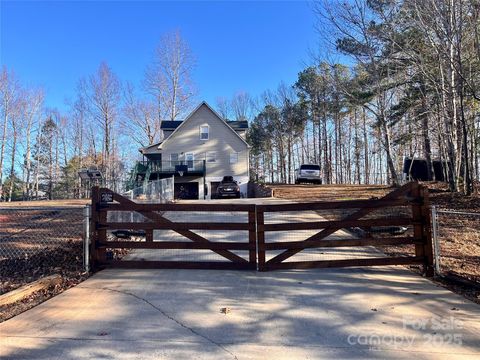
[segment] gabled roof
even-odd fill
[[[224,120],[213,108],[204,101],[202,101],[185,119],[184,121],[180,122],[179,126],[177,126],[173,132],[158,145],[158,149],[161,149],[161,146],[164,144],[178,132],[184,124],[188,122],[188,121],[192,116],[194,114],[204,105],[216,116],[217,116],[219,120],[233,132],[241,141],[247,145],[247,147],[250,147],[246,141],[225,121]]]

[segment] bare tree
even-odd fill
[[[10,117],[11,117],[16,109],[17,96],[19,91],[19,85],[14,73],[8,70],[4,66],[0,75],[0,110],[2,118],[2,129],[0,153],[0,200],[3,196],[3,170],[4,164],[8,130],[9,122]]]
[[[187,111],[196,92],[191,78],[191,74],[195,65],[195,59],[187,42],[181,35],[179,31],[175,31],[162,36],[156,49],[153,62],[146,70],[144,83],[147,91],[153,95],[156,101],[157,107],[157,115],[160,123],[164,115],[171,120],[175,120],[180,115]]]
[[[123,110],[124,118],[122,122],[122,126],[127,135],[133,139],[137,143],[141,146],[144,146],[152,144],[160,138],[160,125],[155,114],[155,105],[148,101],[138,99],[135,95],[133,85],[127,84],[124,95],[125,103]]]
[[[19,117],[17,118],[18,114],[14,113],[10,118],[11,128],[12,129],[11,134],[11,141],[12,139],[11,148],[10,170],[9,179],[10,181],[8,193],[8,202],[11,202],[15,185],[15,168],[16,156],[17,144],[19,129],[21,126]]]
[[[31,195],[32,165],[32,160],[31,156],[32,150],[32,133],[37,130],[39,117],[42,109],[44,94],[43,89],[33,89],[25,93],[24,98],[23,115],[25,123],[25,148],[23,193],[24,199],[30,199]]]
[[[222,117],[224,119],[228,119],[231,111],[231,105],[228,99],[224,97],[217,97],[216,100],[216,107],[218,112]]]
[[[241,91],[243,92],[237,92],[234,96],[231,102],[231,106],[236,120],[246,120],[250,118],[251,113],[253,106],[253,102],[251,97],[248,93]]]
[[[85,99],[88,110],[93,119],[102,131],[102,157],[101,162],[103,171],[107,181],[111,179],[110,169],[113,169],[111,162],[112,146],[112,139],[114,134],[116,122],[119,116],[121,92],[121,85],[119,80],[106,63],[102,62],[95,74],[89,77],[88,81],[81,81],[79,86]]]

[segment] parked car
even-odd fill
[[[295,174],[295,182],[296,184],[305,183],[312,183],[321,184],[320,170],[320,166],[319,165],[311,164],[302,164],[299,169],[296,169]]]
[[[215,198],[225,198],[227,197],[240,198],[240,188],[237,183],[233,178],[232,176],[224,176],[222,180],[218,186],[216,191]]]

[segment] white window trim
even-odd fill
[[[189,168],[187,169],[192,170],[195,168],[195,157],[194,153],[190,152],[191,153],[185,153],[185,162],[187,166],[188,166],[188,162],[191,161],[192,161],[192,167],[187,167]],[[193,156],[192,157],[192,160],[188,160],[189,155]]]
[[[230,164],[234,164],[238,163],[239,157],[239,153],[237,152],[231,152],[230,155],[229,162]],[[232,161],[232,156],[235,155],[235,161]]]
[[[207,163],[215,163],[217,159],[216,154],[216,152],[214,151],[208,151],[207,153],[206,151],[205,158]],[[209,157],[213,158],[213,161],[209,161]]]
[[[209,140],[209,125],[207,124],[203,124],[205,125],[200,125],[199,130],[199,134],[200,140],[204,141]],[[202,138],[202,128],[206,128],[207,129],[206,136],[207,134],[207,138],[205,139]]]

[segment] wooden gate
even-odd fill
[[[280,269],[421,264],[429,277],[433,275],[433,258],[428,191],[417,183],[409,183],[379,199],[365,200],[278,204],[266,205],[242,204],[206,204],[202,203],[180,204],[144,204],[136,203],[108,189],[96,187],[92,188],[91,259],[92,268],[113,267],[217,269],[257,269],[261,271]],[[390,256],[381,255],[376,257],[299,261],[285,261],[307,249],[322,248],[366,248],[383,245],[410,245],[414,250],[412,255]],[[117,259],[110,254],[116,249],[152,249],[162,250],[177,249],[192,250],[192,259],[185,261],[159,260]],[[405,235],[397,236],[356,238],[351,236],[342,239],[326,239],[341,229],[359,228],[368,232],[375,227],[394,227],[405,226],[411,228]],[[302,214],[302,212],[336,211],[349,209],[350,213],[340,219],[330,220],[317,216],[318,221],[288,221],[269,223],[264,220],[283,212]],[[235,221],[222,222],[214,221],[173,221],[165,215],[183,212],[207,212],[213,216],[220,213],[233,213]],[[213,241],[198,234],[198,230],[221,231],[244,231],[240,241]],[[134,212],[144,216],[146,220],[141,222],[125,221],[119,222],[107,221],[109,212]],[[113,230],[144,231],[140,241],[125,241],[110,238]],[[208,250],[220,256],[220,261],[195,261],[193,250]],[[164,239],[154,239],[154,230],[172,230],[184,241],[168,241]],[[276,241],[275,235],[283,231],[296,239],[292,241]],[[301,240],[296,240],[302,230],[312,231],[313,235]],[[374,212],[386,213],[390,211],[389,216],[371,217]],[[233,251],[244,251],[247,255],[243,257]],[[272,240],[266,240],[266,234],[273,234]],[[408,209],[407,215],[396,208]]]
[[[95,187],[92,189],[91,260],[93,270],[106,267],[141,268],[180,268],[203,269],[256,269],[255,205],[207,204],[143,204],[134,202],[108,189]],[[186,250],[188,258],[188,250],[192,250],[192,260],[183,261],[143,260],[129,260],[128,256],[122,259],[115,259],[114,249],[155,249],[159,250],[180,249]],[[213,216],[220,213],[233,213],[238,219],[243,217],[244,221],[226,222],[205,221],[197,222],[188,221],[184,222],[172,221],[164,215],[178,212],[207,212]],[[195,232],[195,230],[236,231],[242,230],[245,235],[240,242],[211,241]],[[127,221],[117,222],[107,221],[109,212],[133,212],[143,215],[146,221],[136,222]],[[140,236],[140,241],[125,241],[111,238],[112,231],[119,230],[127,231],[144,231],[145,237]],[[171,230],[178,234],[181,241],[154,241],[154,230]],[[217,261],[195,261],[194,250],[209,250],[217,254],[223,260]],[[249,255],[243,258],[231,250],[242,250]]]
[[[429,277],[433,275],[433,258],[429,208],[428,199],[428,190],[417,183],[409,183],[379,199],[371,200],[361,200],[270,205],[260,205],[256,207],[258,260],[258,270],[263,271],[279,269],[318,268],[335,267],[390,265],[420,264],[425,265],[424,270]],[[361,258],[312,261],[284,261],[306,249],[319,248],[332,248],[361,247],[387,245],[403,245],[408,244],[414,246],[414,256],[383,256],[371,258]],[[281,212],[298,212],[328,210],[341,210],[354,209],[354,212],[339,220],[304,222],[265,223],[265,216]],[[354,238],[338,239],[325,239],[329,236],[342,229],[356,228],[366,230],[382,227],[398,227],[401,226],[411,226],[410,234],[402,236]],[[280,231],[288,231],[292,233],[299,230],[319,230],[312,235],[305,239],[292,241],[266,241],[265,234],[269,233],[273,234]],[[399,207],[408,207],[410,211],[408,216],[401,215],[401,211],[393,211],[393,215],[364,219],[374,211],[383,212],[387,209],[394,209]],[[266,255],[275,252],[277,253],[266,261]]]

